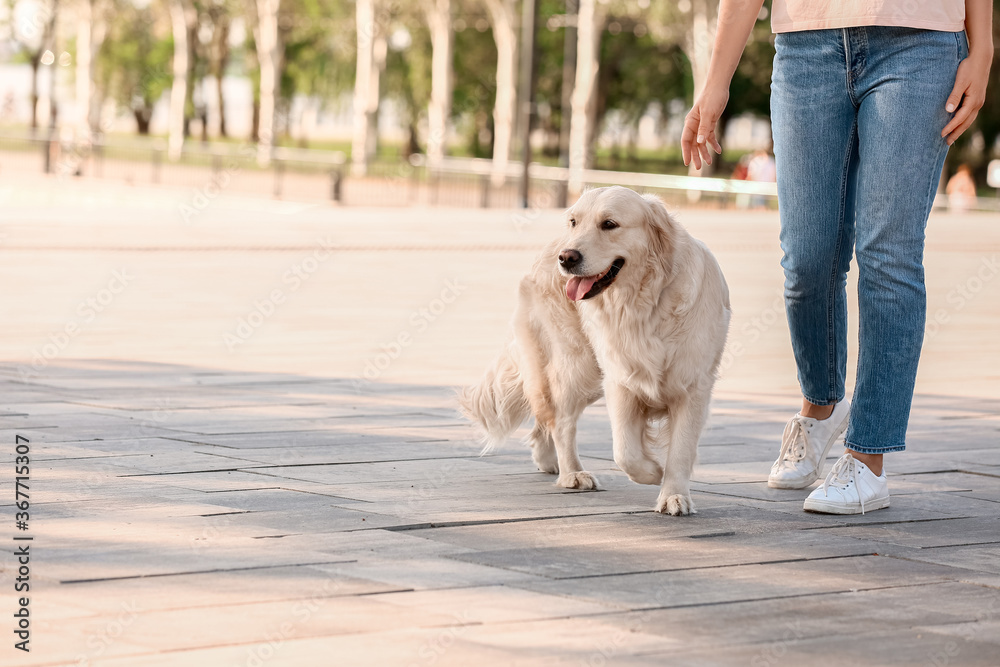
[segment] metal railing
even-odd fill
[[[69,143],[45,136],[0,134],[0,172],[45,173],[194,188],[198,195],[213,197],[223,192],[308,201],[325,200],[353,206],[450,206],[474,208],[518,208],[521,204],[518,192],[521,164],[511,160],[501,182],[494,177],[492,160],[448,157],[431,169],[422,155],[413,155],[409,161],[373,162],[361,176],[353,172],[344,152],[283,147],[274,148],[272,162],[266,167],[257,166],[255,144],[186,142],[179,161],[167,160],[166,144],[161,138],[135,137],[126,140],[110,138],[89,144]],[[658,194],[670,205],[742,206],[752,203],[775,206],[777,193],[776,184],[719,178],[597,170],[584,171],[585,186],[620,185]],[[568,169],[534,163],[529,166],[530,187],[529,208],[564,208],[568,203]],[[979,209],[1000,210],[997,201],[980,198]],[[947,204],[946,198],[940,195],[935,205]]]

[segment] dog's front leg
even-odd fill
[[[613,444],[613,454],[615,462],[629,477],[632,481],[643,484],[659,484],[663,476],[663,468],[659,463],[647,456],[643,440],[646,436],[647,424],[646,408],[630,390],[615,382],[606,382],[605,393],[612,428]]]
[[[576,436],[576,426],[582,409],[577,412],[566,409],[560,411],[554,420],[553,428],[551,433],[558,460],[559,477],[555,485],[564,488],[585,490],[590,489],[597,490],[599,487],[596,479],[591,473],[584,470],[577,451]]]
[[[709,398],[695,395],[691,395],[687,400],[671,405],[668,422],[670,431],[670,439],[667,451],[665,470],[656,506],[656,511],[672,515],[684,515],[696,512],[690,493],[690,480],[697,457],[697,448],[701,433],[708,416]]]

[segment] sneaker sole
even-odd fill
[[[828,501],[807,498],[804,503],[803,509],[808,512],[828,514],[851,515],[863,513],[860,504],[854,505],[845,505]],[[864,513],[890,507],[890,496],[873,500],[865,503]]]
[[[776,481],[768,480],[768,487],[779,489],[803,489],[809,486],[819,479],[825,466],[825,461],[828,454],[834,443],[841,439],[847,428],[849,420],[850,412],[848,414],[834,432],[833,436],[828,442],[819,461],[819,466],[817,470],[811,477],[803,478],[800,480],[784,480]]]

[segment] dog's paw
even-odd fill
[[[559,470],[558,463],[554,461],[550,462],[548,461],[540,461],[536,459],[533,459],[535,464],[540,471],[549,474],[558,474]]]
[[[654,461],[644,458],[637,458],[626,463],[625,465],[619,464],[622,469],[628,476],[631,481],[641,484],[656,485],[660,485],[662,481],[664,472],[663,467]]]
[[[689,495],[674,494],[665,496],[661,495],[658,499],[655,511],[675,516],[692,514],[696,512],[693,501]]]
[[[582,470],[581,472],[567,473],[560,476],[556,483],[556,486],[569,489],[590,490],[599,490],[597,479],[590,473]]]
[[[554,450],[550,448],[550,451],[543,451],[541,447],[532,446],[532,460],[540,471],[550,474],[559,474],[558,459]]]

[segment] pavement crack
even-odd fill
[[[149,574],[132,575],[113,577],[104,577],[70,580],[61,580],[59,584],[76,584],[128,580],[191,575],[244,571],[261,570],[292,567],[304,567],[322,565],[356,563],[357,559],[344,560],[267,565],[230,568],[218,568],[202,570]]]

